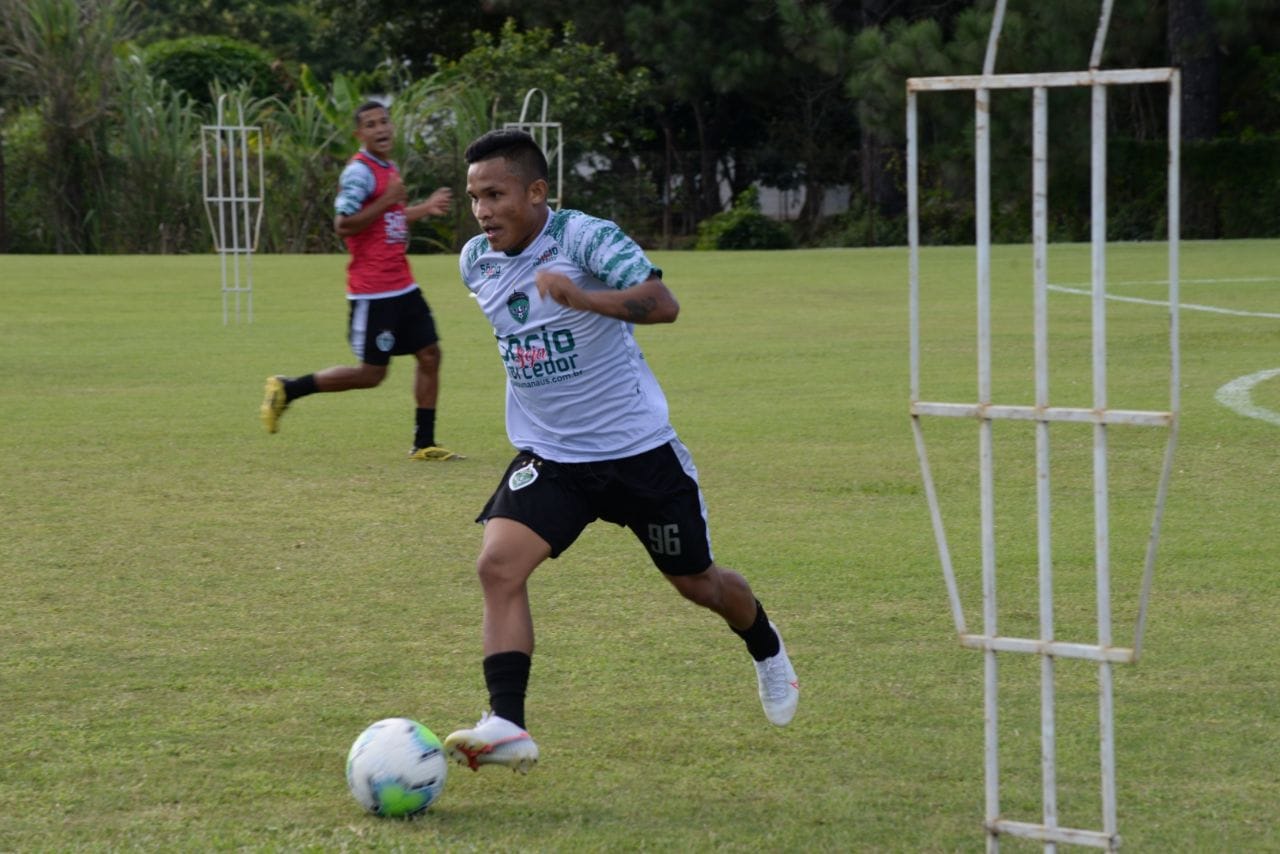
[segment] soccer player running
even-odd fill
[[[759,695],[767,718],[778,726],[791,722],[800,696],[796,675],[779,634],[742,575],[713,561],[703,501],[691,456],[669,422],[667,403],[633,336],[633,323],[673,323],[680,306],[640,247],[613,223],[572,210],[549,210],[547,161],[532,137],[518,130],[497,130],[479,137],[466,149],[468,196],[482,232],[466,244],[459,259],[462,278],[492,325],[507,381],[506,427],[517,453],[477,520],[485,525],[477,569],[483,595],[483,671],[491,707],[474,728],[453,732],[444,741],[449,757],[476,770],[481,764],[499,764],[525,773],[538,759],[538,747],[525,728],[525,702],[535,638],[526,581],[537,566],[567,549],[588,524],[599,518],[628,527],[647,549],[650,559],[683,597],[720,615],[743,640],[756,665]]]
[[[347,297],[349,304],[349,343],[360,364],[353,366],[336,366],[295,378],[268,376],[260,416],[268,433],[277,433],[280,417],[294,400],[318,392],[336,392],[377,387],[386,377],[391,356],[413,355],[416,361],[413,392],[416,404],[414,441],[409,456],[413,460],[438,461],[461,459],[461,455],[436,444],[435,423],[441,354],[432,313],[412,273],[406,255],[410,224],[426,216],[446,214],[452,205],[452,190],[439,187],[424,201],[407,206],[407,193],[396,165],[389,159],[394,142],[394,128],[385,106],[371,100],[361,105],[355,112],[355,135],[361,146],[341,173],[335,205],[334,231],[344,239],[350,253],[347,276]]]

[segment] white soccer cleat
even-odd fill
[[[455,761],[477,771],[482,764],[499,764],[525,774],[538,760],[539,750],[529,733],[515,724],[491,712],[485,712],[474,728],[459,730],[448,735],[444,741],[445,753]]]
[[[757,672],[760,699],[766,716],[771,723],[780,726],[788,724],[794,716],[799,701],[799,690],[798,679],[788,656],[780,633],[771,621],[770,626],[778,637],[779,645],[779,652],[773,656],[762,661],[754,662]]]

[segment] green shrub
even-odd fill
[[[1280,136],[1254,136],[1249,138],[1183,142],[1181,148],[1181,237],[1189,239],[1225,239],[1269,237],[1280,233]],[[1116,177],[1110,182],[1108,235],[1111,239],[1140,240],[1164,239],[1167,227],[1167,146],[1164,140],[1145,141],[1117,140],[1109,153],[1108,172]]]
[[[55,248],[54,231],[56,227],[47,195],[38,178],[48,159],[41,118],[36,108],[24,108],[7,115],[0,129],[3,139],[6,174],[6,188],[7,247],[9,252],[37,254],[53,252]]]
[[[155,42],[143,50],[143,60],[149,72],[200,103],[211,103],[211,87],[214,82],[221,83],[226,88],[234,88],[242,84],[248,87],[251,95],[260,98],[278,94],[280,87],[270,55],[255,45],[228,37],[211,35],[190,37]]]
[[[791,233],[785,225],[765,216],[759,211],[758,190],[752,187],[740,193],[730,210],[712,216],[699,223],[696,250],[732,250],[789,249],[795,246]]]

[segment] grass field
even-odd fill
[[[785,730],[765,722],[743,645],[712,616],[678,600],[624,531],[595,524],[566,556],[539,569],[531,585],[539,639],[527,714],[544,759],[529,776],[453,769],[441,801],[414,823],[365,816],[344,788],[347,746],[375,718],[413,716],[441,734],[474,721],[487,704],[479,667],[478,511],[511,456],[502,425],[502,380],[490,331],[459,283],[453,257],[415,257],[444,338],[440,440],[470,456],[450,466],[407,462],[412,424],[409,363],[397,362],[382,388],[299,400],[270,437],[256,419],[263,377],[348,363],[340,256],[255,258],[255,321],[223,326],[217,257],[0,257],[4,370],[0,400],[0,851],[135,850],[639,851],[982,851],[982,656],[957,646],[907,419],[906,250],[892,250],[654,254],[684,307],[677,325],[637,330],[700,469],[718,560],[745,572],[783,630],[804,687],[799,714]],[[1280,851],[1280,785],[1280,533],[1280,375],[1258,380],[1248,392],[1254,418],[1229,409],[1214,397],[1230,381],[1280,367],[1280,241],[1184,244],[1184,301],[1222,310],[1183,312],[1182,425],[1142,662],[1116,668],[1119,828],[1128,851]],[[1112,406],[1157,409],[1168,396],[1163,246],[1120,244],[1109,253],[1111,291],[1138,300],[1111,304]],[[974,399],[972,249],[936,249],[924,252],[925,399]],[[1002,611],[1009,632],[1035,629],[1030,425],[997,429]],[[1093,627],[1087,430],[1054,432],[1063,639],[1088,641]],[[1115,428],[1113,509],[1117,642],[1131,636],[1137,578],[1165,433]],[[1062,661],[1059,707],[1060,811],[1065,826],[1099,827],[1095,668]],[[1002,656],[1004,815],[1034,822],[1039,806],[1037,663],[1028,657]],[[975,426],[926,423],[971,626],[978,625]],[[1029,250],[999,246],[995,257],[996,399],[1030,403]],[[1088,299],[1060,290],[1051,295],[1055,404],[1088,405]],[[1068,286],[1088,280],[1088,247],[1053,247],[1050,280]],[[1004,851],[1035,851],[1039,846],[1007,840]]]

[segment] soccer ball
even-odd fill
[[[346,763],[346,776],[348,787],[354,797],[365,809],[380,816],[406,818],[426,810],[442,794],[447,774],[447,764],[440,740],[424,725],[408,718],[388,718],[374,723],[364,730],[351,746]]]

